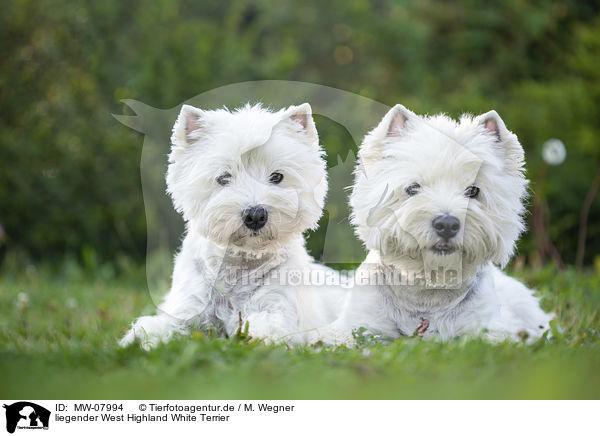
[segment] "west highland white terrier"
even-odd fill
[[[145,349],[169,340],[174,333],[187,334],[192,329],[210,330],[230,336],[247,326],[247,334],[256,339],[294,344],[315,342],[316,328],[332,322],[339,314],[343,293],[337,282],[339,278],[334,271],[315,263],[306,250],[302,232],[315,228],[321,215],[327,188],[326,167],[309,103],[276,112],[250,105],[233,111],[226,110],[204,111],[184,104],[174,126],[167,178],[167,186],[177,211],[181,213],[186,223],[186,235],[180,251],[176,256],[171,288],[155,316],[139,317],[120,342],[124,347],[138,338]],[[311,285],[315,272],[320,274],[319,285]]]
[[[463,335],[480,335],[495,340],[541,337],[548,330],[551,317],[541,309],[538,300],[526,286],[503,273],[495,264],[504,267],[514,252],[516,240],[524,229],[522,217],[528,182],[524,175],[524,151],[516,136],[508,130],[495,110],[476,117],[464,114],[458,123],[443,115],[419,117],[399,104],[387,113],[378,126],[366,136],[361,146],[351,199],[352,219],[358,235],[369,250],[368,256],[356,273],[354,285],[342,315],[324,334],[324,341],[331,343],[353,343],[352,330],[363,327],[370,333],[391,338],[415,335],[448,339]]]

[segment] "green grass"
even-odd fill
[[[44,399],[55,398],[109,399],[118,398],[243,398],[328,399],[413,398],[514,398],[519,399],[600,398],[600,274],[594,273],[558,272],[551,268],[535,271],[520,271],[519,275],[542,294],[544,308],[558,314],[554,338],[529,346],[506,343],[495,345],[475,340],[458,340],[443,344],[414,338],[398,340],[391,344],[364,345],[356,349],[332,349],[313,348],[291,351],[282,346],[270,346],[207,337],[199,333],[168,344],[148,353],[137,348],[119,349],[116,343],[134,317],[154,310],[140,273],[132,273],[121,279],[104,270],[85,273],[76,269],[56,273],[29,267],[17,273],[4,271],[0,277],[0,397]],[[20,293],[26,293],[30,302],[24,303]]]

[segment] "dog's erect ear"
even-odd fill
[[[508,130],[503,120],[494,109],[475,118],[475,120],[478,126],[483,126],[487,132],[494,136],[496,146],[503,152],[507,171],[516,174],[522,175],[524,163],[524,151],[516,136],[512,132]]]
[[[495,110],[492,110],[488,112],[477,117],[478,124],[483,125],[486,130],[490,133],[495,136],[497,141],[501,142],[503,133],[507,130],[503,121]]]
[[[400,136],[411,119],[418,118],[415,114],[400,104],[397,104],[385,115],[377,129],[381,127],[382,133],[385,132],[386,136]]]
[[[407,127],[418,119],[418,116],[400,104],[398,104],[391,108],[382,119],[376,128],[371,131],[369,135],[376,141],[381,141],[388,137],[398,137],[402,135]]]
[[[174,146],[186,147],[200,139],[205,132],[203,130],[204,126],[203,123],[204,111],[189,105],[183,105],[176,121],[174,125],[171,140]]]
[[[360,153],[364,160],[375,160],[379,159],[384,146],[384,141],[389,138],[401,137],[405,131],[411,124],[416,122],[419,117],[399,103],[387,112],[378,125],[370,132],[366,136],[361,146]]]
[[[298,106],[291,106],[284,112],[284,119],[287,119],[293,123],[297,128],[299,133],[301,133],[309,138],[311,142],[318,142],[318,135],[312,115],[312,109],[309,103],[304,103]]]

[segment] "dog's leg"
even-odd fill
[[[344,318],[340,318],[328,326],[319,329],[318,340],[327,345],[336,346],[345,346],[349,347],[354,345],[355,342],[352,333],[352,324]]]
[[[343,302],[339,317],[330,324],[319,329],[318,336],[318,340],[326,345],[337,346],[353,346],[355,343],[352,333],[353,329],[359,327],[357,324],[357,314],[355,313],[359,304],[356,300],[359,298],[357,289],[350,289],[346,295]],[[361,311],[360,315],[365,312]]]
[[[137,340],[140,340],[140,346],[147,351],[155,347],[162,342],[168,342],[175,333],[182,334],[187,334],[187,329],[184,323],[177,319],[165,313],[160,313],[153,316],[144,316],[139,318],[133,322],[130,329],[126,334],[119,342],[120,346],[124,347],[128,346]]]
[[[271,291],[258,293],[245,305],[243,312],[243,323],[248,323],[248,334],[254,340],[261,340],[267,344],[274,343],[301,344],[306,342],[306,332],[302,331],[299,320],[300,315],[297,303],[292,292],[284,291]]]
[[[289,326],[289,321],[283,313],[278,313],[274,311],[262,311],[260,312],[254,312],[249,314],[246,319],[248,323],[248,333],[251,338],[255,340],[261,340],[267,344],[282,342],[294,342],[294,335],[298,329]]]
[[[133,322],[129,331],[120,341],[120,345],[124,347],[133,343],[136,339],[140,341],[142,348],[147,350],[154,347],[162,342],[167,342],[176,334],[188,334],[191,321],[203,323],[202,317],[205,316],[209,298],[203,278],[197,274],[190,274],[181,265],[176,265],[174,272],[172,289],[165,297],[155,316],[143,316]],[[187,275],[188,279],[182,280]]]
[[[553,318],[553,314],[548,314],[544,312],[540,306],[539,299],[534,296],[534,292],[519,281],[505,274],[500,270],[494,267],[493,272],[495,292],[497,293],[501,308],[500,315],[497,319],[495,329],[489,330],[500,330],[511,337],[512,340],[522,341],[523,340],[533,341],[543,336],[546,331],[550,329],[549,321]]]
[[[320,335],[319,339],[327,345],[340,346],[354,346],[356,342],[353,332],[359,330],[363,333],[385,338],[396,338],[400,336],[400,332],[393,314],[385,311],[388,303],[383,299],[377,288],[370,286],[357,286],[350,290],[339,318],[329,325],[319,330]]]

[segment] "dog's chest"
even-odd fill
[[[219,278],[206,285],[210,290],[210,303],[214,312],[218,312],[224,315],[229,312],[233,313],[244,309],[248,304],[259,285],[254,282],[238,281],[230,281]]]
[[[228,331],[233,330],[237,327],[240,316],[244,319],[252,308],[253,300],[258,291],[269,281],[269,273],[274,267],[271,261],[253,263],[241,262],[236,258],[234,262],[223,262],[216,268],[207,268],[205,262],[197,261],[197,272],[201,278],[206,295],[206,304],[204,314],[208,322],[212,324],[216,323],[221,325]]]
[[[416,307],[413,300],[408,301],[394,292],[384,293],[385,305],[388,317],[394,321],[399,332],[402,336],[437,337],[448,339],[464,333],[466,326],[477,324],[473,318],[474,312],[469,309],[476,299],[475,294],[461,295],[457,297],[455,304],[446,304],[439,306],[426,306]]]
[[[449,327],[453,325],[453,320],[437,313],[427,312],[418,312],[396,311],[392,316],[396,323],[396,326],[400,335],[410,337],[416,336],[425,338],[440,335],[440,331],[446,331]]]

